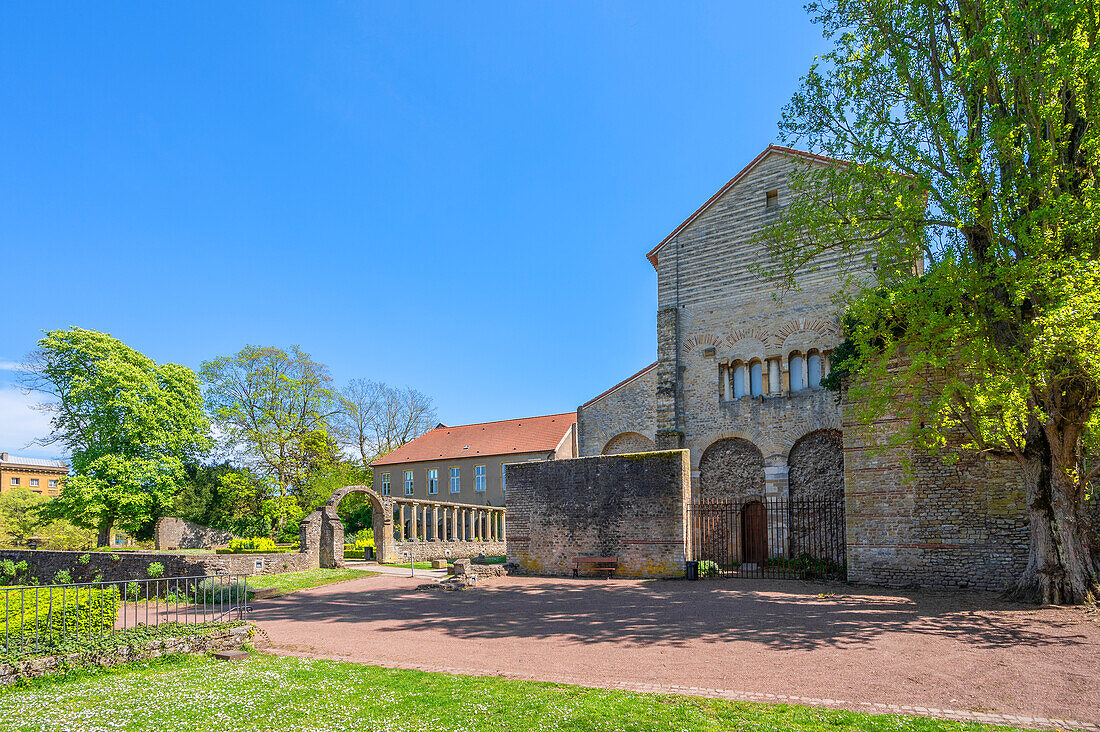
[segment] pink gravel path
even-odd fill
[[[837,706],[874,711],[901,711],[1026,724],[1045,725],[1051,720],[1078,720],[1086,729],[1100,723],[1100,622],[1081,609],[1037,608],[1001,602],[995,595],[929,591],[907,592],[778,581],[725,580],[709,581],[578,580],[509,577],[463,592],[415,592],[424,580],[378,575],[254,603],[253,618],[267,634],[274,652],[339,659],[394,667],[430,669],[574,683],[796,701],[800,697]]]

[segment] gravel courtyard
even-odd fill
[[[588,580],[507,577],[464,592],[416,592],[416,586],[428,580],[386,575],[354,580],[255,603],[253,617],[269,638],[259,644],[272,652],[348,660],[395,667],[495,675],[597,686],[698,687],[700,693],[736,692],[740,696],[762,695],[762,700],[827,700],[859,711],[885,704],[927,709],[1100,722],[1100,616],[1080,609],[1037,608],[1001,602],[995,595],[928,591],[907,592],[783,581],[719,580],[708,581]]]

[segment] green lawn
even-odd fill
[[[255,655],[242,662],[216,662],[206,657],[170,657],[106,670],[77,673],[68,678],[36,680],[27,687],[0,691],[0,728],[14,730],[170,730],[174,732],[222,730],[291,732],[305,730],[516,732],[547,730],[590,732],[665,730],[699,732],[736,729],[769,730],[871,730],[880,731],[982,730],[990,727],[913,717],[881,716],[791,705],[766,705],[657,694],[643,694],[511,680],[394,670],[340,662]]]
[[[277,595],[320,586],[336,582],[373,576],[378,573],[352,569],[313,569],[304,571],[251,576],[247,580],[248,588],[255,589],[274,587],[277,591]]]
[[[502,564],[506,562],[506,556],[487,556],[483,564]],[[431,562],[414,562],[415,569],[432,569]],[[409,562],[389,562],[383,564],[383,566],[396,567],[403,567],[408,568]],[[453,565],[455,559],[448,559],[448,565]]]

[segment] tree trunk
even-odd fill
[[[109,521],[104,521],[99,525],[97,547],[105,547],[109,546],[110,540],[110,536],[113,522]]]
[[[1028,440],[1024,466],[1027,512],[1030,528],[1030,547],[1028,563],[1010,593],[1014,598],[1046,604],[1077,604],[1100,599],[1100,575],[1094,543],[1095,539],[1083,496],[1071,477],[1062,469],[1055,469],[1049,444],[1044,434]]]

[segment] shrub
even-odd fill
[[[357,534],[356,540],[353,548],[356,550],[375,549],[375,543],[373,529],[365,529]]]
[[[131,600],[137,600],[140,593],[140,586],[136,581],[132,581],[127,584],[126,593],[126,597]]]
[[[276,547],[274,541],[265,537],[254,537],[246,539],[235,539],[230,541],[228,547],[230,551],[235,553],[242,552],[276,552]]]
[[[232,581],[220,578],[207,578],[199,582],[194,589],[195,601],[211,604],[226,603],[234,601],[245,601],[247,597],[247,584],[245,578],[241,577]]]
[[[63,638],[77,635],[86,636],[111,630],[115,623],[119,601],[119,593],[116,586],[103,588],[59,588],[49,587],[7,591],[4,603],[7,610],[6,633],[13,637],[21,635],[28,640],[36,636],[41,641],[57,641]]]
[[[700,577],[717,577],[719,573],[720,569],[718,564],[711,560],[703,560],[698,563],[698,572]]]
[[[155,579],[158,579],[164,576],[165,570],[163,563],[159,562],[153,562],[148,566],[147,573],[148,577]]]
[[[78,558],[78,562],[83,565],[87,565],[90,560],[90,553],[85,553]]]
[[[56,573],[53,580],[54,584],[72,584],[72,579],[71,574],[66,570],[62,569]]]
[[[110,559],[115,562],[121,561],[121,555],[114,553],[110,554]]]
[[[365,554],[364,550],[349,549],[345,549],[344,554],[345,559],[365,559]]]

